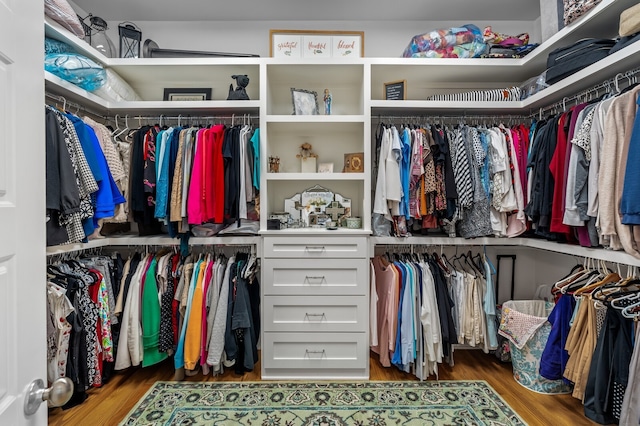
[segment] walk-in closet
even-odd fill
[[[319,2],[275,0],[214,4],[203,0],[110,2],[95,0],[12,0],[0,4],[0,124],[5,130],[0,153],[0,425],[262,424],[266,425],[369,424],[640,425],[640,216],[638,159],[640,155],[640,7],[635,0],[577,0],[411,1],[395,5],[361,0]]]

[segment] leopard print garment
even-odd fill
[[[601,2],[601,0],[564,0],[564,24],[568,25],[576,20],[585,14]]]

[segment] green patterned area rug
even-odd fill
[[[364,382],[305,383],[273,382],[157,382],[136,405],[120,425],[210,425],[301,426],[383,426],[400,425],[404,426],[451,425],[526,425],[523,421],[485,381],[471,381],[379,382]]]

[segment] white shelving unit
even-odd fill
[[[640,260],[622,252],[586,248],[533,239],[420,237],[400,238],[371,237],[372,118],[377,116],[504,115],[531,115],[539,109],[640,65],[638,58],[640,43],[635,43],[582,70],[523,101],[478,103],[427,101],[429,95],[517,85],[545,70],[548,53],[585,37],[615,37],[620,12],[635,4],[637,0],[604,0],[588,14],[559,32],[522,59],[429,59],[373,58],[340,59],[238,58],[115,59],[104,57],[87,44],[50,21],[45,21],[45,34],[70,44],[79,51],[116,72],[133,87],[144,100],[136,102],[109,102],[47,73],[44,78],[47,90],[102,114],[134,117],[138,115],[209,116],[234,116],[240,121],[247,114],[260,117],[261,223],[259,236],[190,238],[190,245],[253,245],[264,262],[262,304],[264,329],[261,336],[263,344],[263,375],[268,378],[368,378],[368,333],[367,329],[368,259],[378,247],[385,245],[454,246],[488,246],[496,250],[523,250],[593,258],[628,265],[640,265]],[[267,230],[266,221],[270,212],[282,211],[285,199],[318,183],[352,200],[352,216],[362,216],[362,229],[306,229]],[[288,315],[304,313],[307,305],[331,307],[341,306],[359,320],[343,333],[329,327],[313,329],[303,320],[280,321]],[[117,236],[80,244],[47,248],[47,255],[111,246],[178,246],[179,240],[166,237]],[[192,102],[163,102],[164,88],[213,87],[212,100]],[[334,173],[302,173],[297,155],[300,144],[311,143],[320,163],[334,163]],[[319,115],[293,115],[291,88],[317,92]],[[226,101],[233,74],[247,74],[251,80],[247,90],[251,101]],[[383,84],[406,79],[408,99],[400,101],[384,101]],[[345,153],[364,153],[364,173],[341,173]],[[327,363],[307,357],[309,353],[324,353],[324,346],[340,348],[329,356]],[[326,88],[332,92],[332,115],[324,115],[322,95]],[[281,158],[280,173],[268,173],[268,159],[271,155]],[[309,286],[307,280],[326,277],[329,286]],[[345,271],[355,277],[350,281],[343,278]],[[353,250],[345,256],[345,246]]]
[[[369,96],[367,78],[369,65],[366,59],[360,58],[347,62],[339,59],[306,61],[266,58],[264,75],[266,79],[262,96],[266,101],[266,115],[261,115],[261,136],[264,170],[268,170],[267,157],[280,157],[280,173],[262,173],[261,197],[269,212],[282,211],[285,199],[310,187],[319,184],[350,199],[352,203],[352,216],[362,216],[363,230],[370,231],[370,194],[368,176],[370,129],[370,118],[365,105]],[[310,143],[317,158],[317,163],[332,163],[334,173],[301,173],[301,160],[295,157],[303,143]],[[317,92],[318,115],[293,115],[292,88]],[[341,173],[345,154],[364,153],[364,173]],[[324,115],[324,89],[329,89],[332,95],[332,115]],[[266,230],[267,215],[262,215],[261,229]],[[342,233],[344,229],[336,231]]]
[[[640,43],[633,44],[588,67],[523,101],[466,103],[423,100],[430,94],[440,91],[460,91],[517,84],[545,69],[547,53],[585,37],[614,37],[620,12],[635,4],[635,0],[604,0],[584,17],[564,28],[522,59],[430,59],[374,58],[307,60],[264,58],[188,58],[132,59],[107,58],[51,20],[45,19],[45,35],[67,42],[79,52],[114,70],[134,87],[145,100],[137,102],[109,102],[45,71],[46,90],[103,114],[138,115],[215,115],[234,115],[241,120],[243,114],[260,115],[262,163],[260,169],[267,171],[267,156],[276,155],[282,158],[282,173],[262,173],[263,196],[268,211],[280,210],[282,200],[296,191],[317,183],[335,187],[337,191],[353,192],[352,200],[363,200],[353,210],[363,217],[363,232],[370,233],[370,163],[371,117],[411,115],[502,114],[529,115],[538,109],[639,65],[636,59],[640,50]],[[635,263],[636,259],[624,253],[562,245],[547,241],[518,239],[512,240],[488,239],[481,244],[523,246],[543,250],[573,253],[627,263]],[[333,97],[333,116],[292,116],[291,87],[317,91],[320,112],[322,112],[322,92],[329,87]],[[318,162],[334,162],[334,174],[300,173],[294,160],[297,148],[305,141],[310,142],[319,154]],[[167,102],[161,100],[164,87],[193,87],[198,84],[213,88],[213,101]],[[252,101],[225,101],[232,74],[247,74],[251,79],[247,90]],[[383,82],[407,79],[409,99],[401,101],[383,101]],[[343,153],[364,152],[366,169],[362,174],[340,173]],[[480,241],[446,239],[435,244],[479,245]],[[423,244],[421,236],[397,243]],[[261,230],[266,231],[266,215],[262,214]],[[147,244],[149,240],[141,239],[134,244]],[[371,244],[381,240],[371,238]]]

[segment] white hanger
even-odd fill
[[[623,317],[631,319],[636,319],[640,316],[640,312],[631,312],[639,307],[640,307],[640,301],[625,307],[621,312]],[[637,297],[640,298],[640,295]]]
[[[119,137],[120,136],[129,130],[128,123],[128,113],[125,117],[125,128],[113,136],[115,138]]]
[[[118,114],[116,114],[115,119],[115,123],[116,129],[110,134],[115,137],[116,133],[118,133],[120,130],[118,120],[119,117]]]

